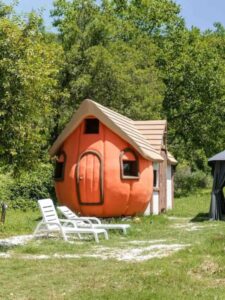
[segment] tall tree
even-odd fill
[[[70,97],[69,106],[75,108],[84,98],[91,98],[101,103],[117,110],[133,118],[152,118],[159,117],[160,113],[163,91],[163,86],[160,72],[155,66],[155,60],[157,48],[148,36],[137,28],[127,19],[122,17],[117,5],[112,1],[103,1],[101,6],[97,5],[95,1],[90,0],[84,1],[79,0],[69,1],[59,0],[55,2],[55,8],[53,12],[55,19],[55,25],[58,27],[65,52],[66,62],[62,84],[63,88],[69,92]],[[120,7],[126,4],[126,1],[121,1]]]
[[[0,110],[0,138],[1,142],[0,151],[0,159],[1,163],[11,163],[15,169],[28,167],[29,168],[45,155],[51,127],[52,118],[55,112],[52,104],[56,95],[57,89],[59,68],[61,53],[61,47],[55,42],[51,40],[45,35],[41,18],[34,13],[30,14],[27,20],[23,20],[14,15],[12,10],[0,3]]]
[[[215,31],[200,32],[197,28],[188,30],[183,19],[180,15],[180,7],[173,0],[122,0],[103,0],[101,5],[97,5],[95,0],[82,1],[78,0],[69,1],[59,0],[55,2],[54,15],[56,19],[55,25],[58,27],[65,52],[66,60],[63,76],[63,86],[69,95],[69,107],[76,107],[83,98],[90,97],[133,118],[157,118],[161,116],[167,118],[169,122],[169,142],[174,153],[181,159],[190,159],[197,167],[205,169],[206,157],[224,148],[223,136],[224,112],[223,106],[224,100],[224,27],[217,23]]]
[[[205,156],[209,156],[218,151],[224,149],[223,129],[225,113],[224,107],[225,93],[224,85],[225,75],[224,53],[221,48],[224,43],[224,36],[217,36],[212,31],[204,34],[194,27],[191,31],[185,30],[180,31],[178,42],[178,34],[169,36],[163,47],[164,55],[164,65],[161,65],[164,71],[166,88],[165,98],[163,103],[164,111],[172,128],[170,137],[175,150],[180,157],[190,159],[198,164],[198,167],[202,167],[202,162]]]
[[[163,79],[165,86],[165,91],[163,103],[163,115],[169,120],[169,140],[173,150],[180,159],[189,159],[200,168],[204,168],[205,158],[224,148],[225,145],[223,140],[224,108],[223,110],[225,79],[224,56],[224,29],[222,25],[217,23],[215,32],[209,31],[202,33],[199,29],[195,28],[188,30],[185,25],[184,21],[180,16],[180,7],[172,1],[168,0],[159,1],[153,0],[134,0],[130,1],[124,1],[125,5],[120,6],[120,1],[112,1],[117,8],[121,18],[129,19],[132,24],[142,32],[146,33],[154,42],[158,48],[156,55],[157,68],[163,72]]]

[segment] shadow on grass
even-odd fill
[[[209,213],[198,213],[195,217],[190,220],[192,222],[201,222],[208,221],[210,220]]]

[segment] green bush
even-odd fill
[[[180,196],[184,196],[189,194],[195,191],[199,188],[207,188],[211,186],[212,180],[210,174],[204,172],[200,170],[198,170],[192,171],[190,167],[186,164],[179,164],[176,170],[175,177],[175,196],[179,197]]]
[[[37,207],[37,202],[32,199],[26,199],[22,197],[18,197],[9,202],[9,208],[18,209],[23,210],[21,211],[26,211],[32,209],[30,210],[35,210]]]
[[[14,184],[11,190],[12,194],[11,202],[11,206],[14,208],[26,209],[27,208],[36,208],[36,200],[44,198],[54,198],[54,188],[52,178],[53,168],[51,164],[41,164],[38,168],[33,171],[29,172],[25,172],[21,173],[19,177],[14,179]]]
[[[9,172],[8,173],[1,169],[0,172],[0,202],[6,202],[11,199],[12,195],[12,189],[11,191],[13,184],[14,180]]]
[[[18,176],[13,177],[11,173],[4,173],[3,170],[0,170],[0,201],[6,202],[10,208],[26,210],[27,209],[35,209],[37,206],[37,200],[43,198],[51,198],[55,199],[55,196],[53,182],[52,180],[53,168],[51,164],[40,164],[38,168],[29,172],[24,171]]]
[[[14,179],[14,186],[12,190],[14,198],[22,197],[28,199],[32,199],[37,200],[41,198],[46,198],[50,197],[51,194],[53,189],[52,178],[52,167],[49,163],[49,165],[44,164],[39,166],[36,170],[29,172],[25,172],[21,173],[19,177]]]

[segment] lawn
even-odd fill
[[[0,248],[0,299],[117,299],[174,299],[225,299],[225,223],[208,221],[207,216],[210,199],[210,190],[202,190],[193,195],[175,200],[175,208],[166,214],[141,218],[139,224],[130,219],[131,229],[127,236],[110,232],[110,241],[101,240],[98,245],[91,240],[85,241],[77,241],[72,244],[56,239],[43,239],[30,242],[23,246],[8,248],[4,247]],[[39,211],[31,212],[8,211],[5,225],[0,227],[0,239],[13,235],[28,234],[32,232],[40,217]]]

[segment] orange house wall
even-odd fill
[[[63,181],[56,181],[55,186],[57,197],[60,203],[69,207],[76,212],[78,212],[82,215],[96,216],[101,217],[110,217],[136,215],[144,212],[152,196],[153,186],[153,171],[152,162],[145,159],[138,154],[140,178],[135,180],[121,179],[120,166],[120,161],[119,159],[121,151],[130,146],[127,142],[122,139],[101,123],[99,127],[99,134],[84,134],[84,120],[80,125],[66,140],[60,150],[66,152],[66,163]],[[80,205],[77,198],[75,170],[80,154],[89,150],[94,150],[99,152],[103,158],[103,165],[104,175],[103,179],[104,199],[104,204],[94,206]]]

